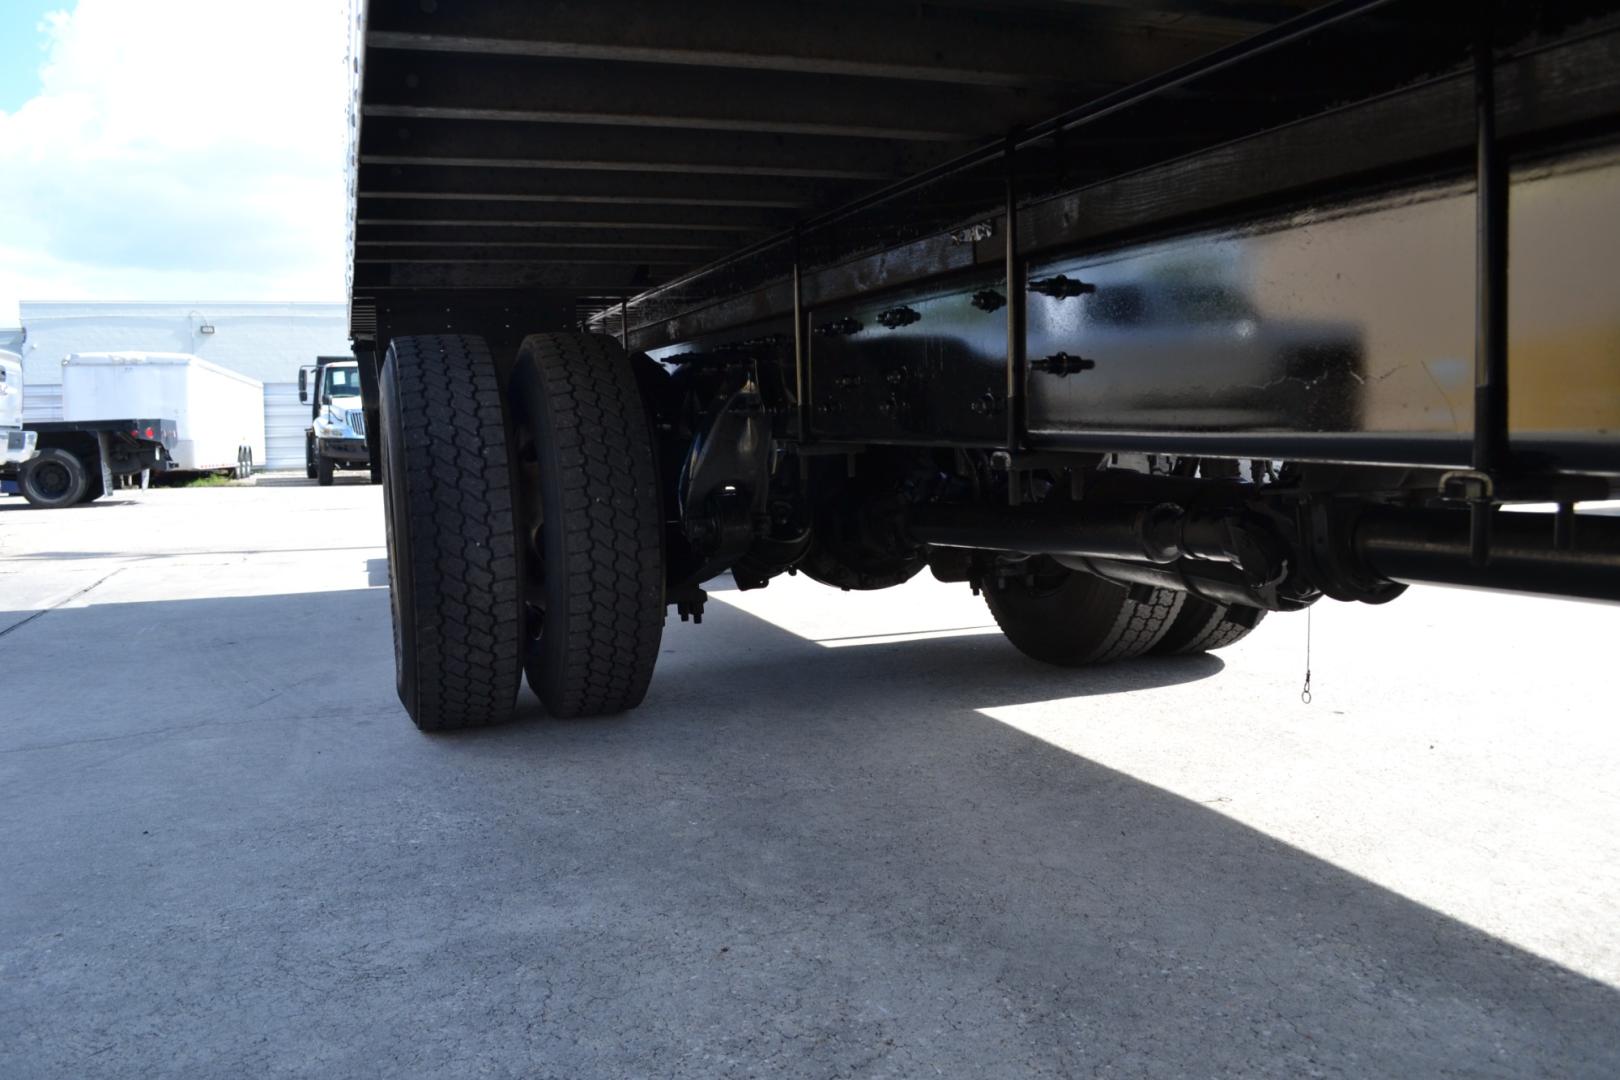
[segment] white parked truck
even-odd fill
[[[173,418],[176,436],[170,451],[176,469],[188,471],[232,471],[244,476],[265,457],[263,386],[259,381],[188,354],[147,352],[74,353],[63,362],[62,383],[64,421],[87,421],[131,413]]]
[[[8,351],[0,351],[0,467],[18,465],[32,458],[36,454],[37,434],[23,428],[22,367],[20,357]]]
[[[176,442],[176,421],[159,413],[139,413],[129,401],[109,401],[106,414],[57,421],[22,423],[24,389],[22,361],[14,353],[0,352],[0,494],[21,494],[36,508],[63,508],[96,500],[114,487],[118,476],[142,475],[143,483],[150,470],[172,468],[170,453]]]
[[[322,486],[331,486],[336,469],[370,469],[371,455],[368,447],[359,364],[353,357],[318,357],[315,366],[299,369],[299,401],[311,406],[312,423],[306,430],[306,475]],[[371,469],[372,482],[380,482],[378,470]]]

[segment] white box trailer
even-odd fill
[[[62,393],[64,421],[87,421],[135,415],[174,418],[176,439],[169,452],[177,469],[202,471],[240,468],[265,461],[263,383],[190,354],[145,352],[75,353],[63,361]]]

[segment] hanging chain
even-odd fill
[[[1301,696],[1301,701],[1308,706],[1312,702],[1311,681],[1311,608],[1307,608],[1307,628],[1305,673]]]

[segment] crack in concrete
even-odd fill
[[[215,718],[143,729],[118,735],[92,736],[49,743],[39,743],[0,749],[0,756],[71,748],[75,747],[156,737],[216,726],[236,726],[252,723],[329,723],[329,718],[308,714],[226,719]],[[391,706],[367,710],[351,709],[344,714],[347,719],[372,719],[394,715],[397,710]],[[279,696],[279,692],[260,702],[261,705]]]
[[[4,637],[50,612],[55,610],[90,592],[121,572],[124,567],[119,567],[90,584],[26,616],[20,620],[0,630],[0,637]]]

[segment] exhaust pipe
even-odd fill
[[[1620,518],[1604,515],[1578,515],[1561,530],[1556,514],[1496,512],[1492,515],[1489,560],[1482,566],[1472,560],[1469,513],[1457,511],[1407,511],[1375,509],[1363,512],[1355,522],[1350,546],[1364,566],[1381,578],[1408,584],[1440,584],[1612,602],[1620,601]]]
[[[1171,502],[1148,505],[1065,505],[1060,512],[1038,507],[1013,508],[932,504],[911,507],[905,530],[914,542],[936,546],[1048,556],[1061,565],[1123,584],[1152,586],[1191,593],[1224,605],[1238,604],[1274,610],[1293,610],[1309,602],[1278,594],[1288,564],[1279,541],[1234,511],[1189,511]]]
[[[1140,585],[1183,592],[1222,606],[1238,605],[1276,611],[1300,610],[1315,601],[1315,593],[1304,599],[1287,596],[1274,587],[1255,588],[1249,585],[1234,568],[1220,564],[1183,560],[1167,565],[1155,565],[1120,560],[1054,555],[1053,559],[1060,565],[1127,586]]]
[[[1240,564],[1248,572],[1260,569],[1249,564],[1264,554],[1250,531],[1231,513],[1190,511],[1168,502],[1144,506],[1113,504],[1091,506],[1070,504],[1058,512],[1038,507],[1008,508],[967,505],[923,504],[909,508],[905,531],[918,544],[1040,555],[1111,558],[1167,565],[1183,558]]]
[[[1171,502],[1144,506],[1122,505],[1006,508],[971,505],[926,504],[910,508],[905,531],[915,544],[1049,556],[1062,565],[1122,583],[1174,589],[1216,602],[1290,611],[1308,604],[1318,588],[1338,598],[1380,602],[1399,593],[1394,584],[1440,584],[1620,603],[1620,516],[1493,512],[1490,558],[1483,566],[1474,561],[1468,513],[1371,506],[1313,527],[1313,534],[1335,542],[1305,546],[1303,576],[1289,575],[1290,549],[1263,525],[1234,510],[1187,510]],[[1343,552],[1326,562],[1316,548]]]

